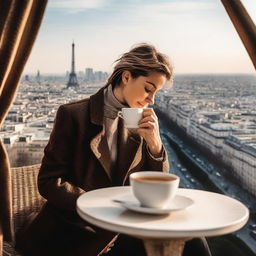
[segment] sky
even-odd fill
[[[175,74],[190,73],[255,73],[253,65],[239,37],[220,0],[94,0],[49,0],[40,30],[29,59],[23,73],[35,74],[39,69],[41,74],[50,73],[64,73],[71,69],[71,44],[74,39],[75,46],[76,71],[83,71],[88,67],[92,67],[95,71],[99,70],[111,73],[115,61],[121,54],[130,50],[133,45],[143,42],[152,43],[159,51],[168,55],[173,65]],[[241,0],[255,22],[256,24],[256,0]]]

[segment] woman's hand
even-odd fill
[[[151,154],[155,157],[159,157],[162,150],[162,142],[160,136],[159,130],[158,119],[153,109],[151,108],[145,108],[143,112],[143,117],[140,121],[139,123],[138,134],[142,136],[145,140],[147,144]]]

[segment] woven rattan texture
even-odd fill
[[[12,181],[13,203],[13,214],[14,228],[16,232],[20,228],[26,219],[28,215],[32,212],[38,212],[45,200],[40,195],[38,191],[37,184],[37,177],[40,166],[40,164],[36,165],[14,168],[12,168]]]
[[[3,247],[3,256],[23,256],[15,250],[14,247],[13,243],[4,242]]]

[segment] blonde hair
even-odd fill
[[[112,84],[113,88],[121,83],[122,75],[123,71],[129,71],[134,79],[140,76],[148,76],[152,72],[159,72],[164,74],[168,80],[172,82],[173,78],[173,68],[171,65],[167,56],[157,51],[154,46],[146,43],[142,43],[132,48],[129,52],[125,53],[118,59],[114,62],[117,62],[114,68],[114,70],[110,77],[108,78],[107,85]]]

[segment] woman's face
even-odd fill
[[[130,71],[124,71],[122,77],[122,85],[118,88],[118,92],[117,97],[121,102],[126,104],[133,108],[141,108],[146,107],[150,104],[154,104],[154,99],[155,95],[163,86],[166,82],[166,76],[162,73],[156,72],[152,72],[147,76],[140,76],[137,78],[132,78]]]

